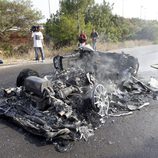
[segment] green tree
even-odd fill
[[[94,28],[98,31],[100,35],[100,39],[106,41],[119,42],[117,41],[131,40],[140,39],[155,40],[157,36],[158,22],[154,21],[147,21],[136,18],[129,19],[118,16],[112,14],[113,4],[111,5],[104,0],[102,4],[95,4],[93,0],[61,0],[60,10],[46,23],[46,33],[52,38],[55,45],[62,46],[71,44],[76,43],[77,36],[81,30],[84,30],[87,34],[89,36],[92,28]]]
[[[87,22],[91,22],[93,26],[94,25],[97,29],[101,30],[105,27],[107,27],[111,19],[112,15],[112,6],[104,0],[102,4],[98,5],[100,4],[96,4],[88,8],[87,13],[86,11],[85,21]]]
[[[68,14],[75,16],[76,16],[78,12],[84,14],[85,14],[88,8],[94,4],[94,0],[62,0],[61,3],[60,8],[61,8],[60,12],[61,10],[61,13]]]
[[[136,38],[139,39],[143,39],[144,41],[144,39],[152,41],[156,41],[157,43],[158,39],[158,23],[153,21],[154,22],[149,22],[145,25],[144,26],[138,33],[137,31]]]
[[[47,22],[45,27],[46,29],[46,34],[50,36],[56,46],[57,47],[61,47],[61,46],[73,44],[73,41],[76,41],[76,36],[77,32],[76,25],[76,21],[71,17],[62,15],[61,17],[60,15],[60,19],[56,17],[55,16],[54,14],[53,17],[50,21]]]
[[[70,16],[76,20],[77,22],[77,27],[79,33],[82,29],[85,29],[85,15],[89,7],[90,8],[93,4],[94,6],[94,0],[62,0],[61,3],[60,9],[61,7],[60,13],[63,15]]]
[[[89,35],[92,28],[91,22],[85,23],[85,16],[86,8],[87,8],[92,4],[93,0],[63,0],[61,3],[60,10],[56,14],[52,15],[52,18],[48,20],[48,21],[46,24],[46,33],[53,41],[55,45],[55,46],[59,47],[61,46],[73,44],[77,42],[77,38],[81,30],[85,30],[85,32]]]
[[[34,9],[32,9],[32,5],[30,0],[15,0],[11,1],[7,0],[0,0],[0,18],[1,16],[0,23],[0,38],[3,39],[4,39],[10,29],[15,27],[20,29],[23,30],[30,28],[31,25],[35,23],[42,18],[42,16],[41,12]]]
[[[107,2],[104,0],[102,4],[98,5],[100,4],[93,5],[92,7],[89,7],[86,13],[85,20],[86,23],[89,22],[93,25],[100,34],[102,34],[102,39],[106,40],[110,39],[114,36],[116,36],[111,34],[115,32],[116,32],[115,27],[114,16],[112,14],[112,9],[113,5],[111,5]]]

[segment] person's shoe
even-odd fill
[[[45,63],[45,60],[42,60],[42,63]]]

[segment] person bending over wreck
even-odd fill
[[[81,32],[78,38],[79,44],[79,46],[85,46],[86,45],[87,37],[85,33],[83,32],[85,31],[81,31]]]
[[[37,26],[35,32],[32,32],[33,44],[34,49],[35,53],[35,60],[38,61],[39,61],[39,53],[40,51],[42,61],[46,60],[45,59],[45,55],[43,47],[43,35],[41,31],[40,30],[40,26]]]

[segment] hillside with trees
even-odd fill
[[[85,30],[88,36],[89,35],[93,27],[99,32],[100,36],[100,40],[103,42],[116,42],[130,40],[147,40],[157,42],[158,38],[158,22],[155,20],[144,20],[136,18],[127,19],[116,15],[112,14],[113,5],[110,4],[104,0],[102,4],[95,4],[93,0],[62,0],[60,4],[60,9],[57,13],[52,15],[52,16],[47,22],[45,26],[46,28],[46,33],[58,48],[60,45],[60,47],[73,44],[77,42],[77,36],[81,30]]]
[[[117,15],[112,15],[113,6],[104,0],[102,4],[97,4],[92,0],[60,0],[60,9],[48,19],[46,23],[43,24],[44,28],[44,34],[46,43],[51,43],[51,47],[56,49],[62,47],[76,45],[78,41],[77,42],[77,38],[81,30],[84,30],[89,37],[92,28],[94,28],[99,32],[99,37],[100,42],[104,43],[113,42],[115,43],[130,40],[145,40],[150,41],[154,43],[158,43],[158,21],[154,20],[146,20],[135,18],[128,19]],[[34,9],[33,8],[31,0],[0,0],[0,18],[1,16],[0,25],[0,54],[3,54],[5,56],[11,56],[18,53],[28,53],[28,50],[33,46],[30,42],[30,30],[31,26],[38,24],[39,20],[41,20],[43,16],[42,16],[41,12]]]

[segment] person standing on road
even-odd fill
[[[99,37],[98,33],[94,30],[96,29],[93,29],[90,36],[92,41],[92,47],[95,51],[96,49],[96,44],[97,40]]]
[[[37,26],[35,32],[32,32],[33,44],[34,49],[35,53],[35,60],[38,61],[39,61],[39,51],[41,55],[41,57],[43,63],[45,59],[45,55],[43,47],[43,35],[41,31],[39,30],[41,29],[40,26]]]

